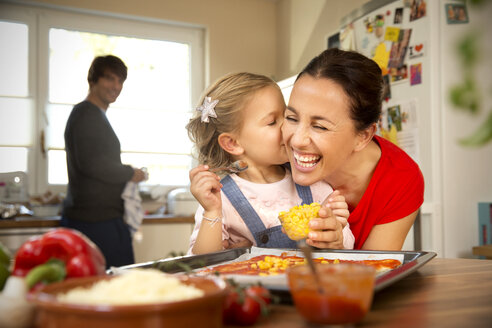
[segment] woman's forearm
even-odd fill
[[[369,250],[401,250],[406,237],[415,220],[418,210],[407,216],[389,223],[377,225],[373,227],[368,237],[362,247],[362,249]]]

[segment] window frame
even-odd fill
[[[203,27],[189,24],[177,24],[158,19],[150,19],[127,15],[120,15],[93,11],[62,8],[51,6],[31,6],[4,4],[0,4],[0,19],[20,23],[27,24],[29,37],[28,60],[29,64],[28,73],[28,97],[32,99],[34,108],[34,117],[31,146],[28,150],[29,193],[35,194],[50,190],[54,192],[62,192],[66,191],[66,185],[60,185],[48,184],[48,161],[41,148],[41,134],[47,131],[48,125],[46,111],[49,99],[49,34],[50,28],[57,28],[130,37],[171,41],[189,44],[191,65],[190,69],[191,95],[190,103],[195,104],[204,88],[205,81],[204,48],[205,31]],[[179,186],[164,186],[171,189]]]
[[[31,119],[32,121],[28,123],[34,131],[31,131],[31,139],[29,145],[25,147],[27,150],[27,168],[28,172],[35,172],[36,170],[37,149],[36,144],[38,113],[36,105],[37,92],[36,85],[36,73],[37,69],[36,52],[36,31],[37,19],[35,11],[33,8],[24,7],[20,8],[16,6],[0,3],[0,19],[4,21],[25,24],[28,28],[28,75],[27,84],[28,82],[27,95],[25,98],[31,101],[32,115]],[[32,193],[36,191],[36,174],[28,174],[28,192]]]

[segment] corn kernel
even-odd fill
[[[309,205],[306,204],[292,207],[288,212],[283,211],[279,213],[279,219],[282,223],[288,237],[293,240],[298,240],[306,238],[309,232],[309,228],[308,226],[309,220],[317,216],[320,208],[320,204],[315,202]]]
[[[261,270],[266,270],[270,268],[271,267],[271,263],[269,263],[266,261],[260,261],[259,260],[258,265]]]

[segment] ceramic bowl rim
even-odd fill
[[[101,280],[107,279],[111,279],[115,276],[104,275],[98,276],[79,278],[74,278],[48,285],[35,294],[30,295],[28,299],[42,310],[53,312],[61,311],[80,314],[84,313],[99,314],[107,314],[112,313],[121,316],[127,314],[131,315],[142,314],[147,314],[150,312],[172,312],[197,306],[204,302],[210,303],[214,300],[218,300],[224,298],[228,292],[228,288],[226,282],[218,277],[210,276],[203,277],[182,275],[177,275],[178,278],[183,281],[210,283],[214,285],[213,289],[206,291],[203,296],[185,300],[170,302],[149,303],[143,304],[113,305],[91,305],[61,302],[56,299],[56,294],[60,292],[79,286],[89,286]],[[72,286],[64,289],[67,286]]]

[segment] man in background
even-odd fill
[[[121,59],[112,55],[96,57],[93,61],[88,73],[89,91],[87,98],[79,104],[75,105],[67,121],[65,132],[65,144],[69,182],[67,190],[67,196],[63,204],[61,225],[78,230],[88,236],[101,250],[106,258],[107,266],[120,266],[134,263],[134,258],[131,235],[128,225],[123,221],[124,205],[121,195],[128,181],[139,182],[145,180],[145,173],[139,169],[135,169],[128,165],[123,165],[120,157],[121,151],[119,141],[106,116],[106,112],[110,104],[115,102],[121,91],[127,76],[127,68]]]

